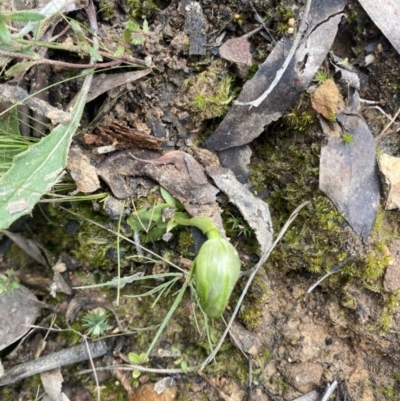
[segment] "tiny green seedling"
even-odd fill
[[[326,71],[322,70],[323,71],[317,71],[317,72],[312,80],[318,84],[322,84],[324,82],[328,79],[328,75]]]
[[[141,28],[135,21],[131,19],[123,25],[125,26],[124,38],[126,42],[135,45],[143,45],[146,39],[146,35],[149,33],[149,29],[147,20],[145,19]]]
[[[107,312],[103,312],[98,308],[90,312],[88,311],[82,319],[85,322],[83,326],[87,328],[86,334],[93,338],[97,338],[103,336],[107,330],[108,330],[112,327],[106,323],[107,318],[110,316]]]
[[[345,144],[351,144],[353,142],[354,138],[352,134],[348,132],[345,132],[344,134],[343,132],[342,139]]]

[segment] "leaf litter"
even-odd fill
[[[236,205],[255,232],[262,251],[268,249],[272,240],[272,224],[267,206],[237,181],[231,172],[206,164],[203,168],[186,152],[169,148],[162,156],[157,152],[132,150],[119,152],[106,157],[96,167],[98,173],[109,186],[116,197],[122,200],[136,195],[132,185],[132,178],[143,175],[160,183],[182,202],[190,215],[203,214],[214,216],[222,228],[218,190],[227,194],[229,201]],[[321,150],[321,167],[320,186],[330,197],[349,222],[355,232],[366,240],[370,233],[376,217],[379,198],[379,190],[374,142],[371,132],[361,116],[355,91],[347,98],[347,108],[342,112],[335,99],[328,108],[315,108],[329,120],[336,114],[337,122],[320,120],[324,126],[336,126],[333,130],[326,130],[332,135],[327,138],[328,144]],[[272,91],[260,106],[251,108],[238,104],[234,105],[222,123],[206,142],[207,148],[223,152],[233,150],[226,158],[224,166],[234,167],[237,161],[235,157],[251,142],[272,122],[278,120],[308,86],[331,46],[346,1],[331,2],[312,2],[309,17],[309,25],[305,34],[276,86],[280,97]],[[274,383],[273,369],[277,369],[291,387],[304,392],[321,384],[321,375],[316,375],[321,369],[321,363],[304,363],[287,365],[285,361],[289,358],[293,360],[319,360],[306,345],[303,354],[293,349],[286,355],[279,353],[275,355],[276,360],[266,367],[272,378],[269,383]],[[292,41],[288,37],[284,44],[277,44],[250,86],[248,82],[243,89],[252,89],[254,93],[244,90],[238,100],[242,103],[251,102],[268,90],[267,82],[273,82],[290,54]],[[303,321],[291,320],[281,333],[284,342],[294,338],[294,333],[300,333],[304,341],[322,349],[328,334],[309,317],[303,316]],[[174,126],[178,122],[165,112],[157,113],[157,107],[150,107],[151,111],[146,113],[146,118],[154,132],[166,134],[163,147],[168,145],[166,125]],[[328,302],[331,308],[327,313],[337,324],[344,324],[339,318],[330,294],[317,295],[310,302],[314,311],[318,311],[321,304]],[[191,52],[204,53],[203,20],[205,16],[196,4],[201,29],[197,34],[190,37],[191,43],[200,38],[198,50],[191,47]],[[269,302],[269,311],[265,311],[264,324],[268,319],[268,313],[275,314],[289,305],[280,299]],[[300,292],[298,283],[291,282],[290,292],[287,287],[280,290],[285,299],[290,299]],[[333,354],[340,350],[350,352],[337,338],[338,345],[328,349]],[[347,69],[335,67],[350,86],[359,87],[345,76]],[[332,92],[328,92],[318,103],[332,102]],[[309,382],[305,379],[298,383],[299,372],[314,378]],[[384,342],[377,341],[377,347],[382,353],[386,350]],[[261,214],[268,223],[264,228],[262,219],[258,220],[260,208],[264,210]],[[180,121],[180,132],[188,132],[187,126]],[[266,327],[263,335],[273,337],[271,329]],[[204,170],[212,177],[216,187],[209,182]],[[347,139],[350,143],[343,143],[344,134],[350,134]],[[291,399],[297,398],[297,394],[291,390]],[[368,397],[368,391],[364,389],[363,397]],[[354,378],[349,378],[349,382],[355,384]],[[266,65],[273,68],[267,73]],[[260,82],[264,84],[259,88],[255,88]],[[364,303],[359,301],[359,310]],[[361,390],[351,389],[359,394]],[[356,357],[351,363],[356,364]]]

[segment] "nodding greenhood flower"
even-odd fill
[[[208,238],[202,246],[193,263],[192,272],[194,276],[194,282],[196,290],[202,310],[211,318],[217,318],[221,316],[227,305],[233,289],[239,277],[241,262],[238,254],[233,245],[223,238],[215,224],[209,217],[203,216],[194,217],[189,219],[181,214],[176,213],[174,217],[178,224],[196,227],[202,231]]]
[[[227,305],[233,289],[239,277],[241,261],[238,254],[233,245],[223,238],[217,236],[207,240],[202,246],[194,262],[193,268],[195,288],[198,295],[201,307],[206,314],[212,318],[217,318],[221,316]]]

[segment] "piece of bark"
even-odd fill
[[[322,148],[320,160],[320,188],[332,201],[340,213],[344,213],[345,218],[356,233],[366,241],[370,234],[374,224],[379,205],[380,192],[379,187],[378,169],[376,159],[375,141],[365,121],[360,115],[356,114],[357,108],[354,104],[350,104],[343,113],[338,115],[337,119],[342,128],[343,132],[351,135],[351,143],[345,143],[342,138],[334,137],[328,138],[328,144]],[[359,93],[353,92],[357,95],[352,96],[352,101],[357,97]]]
[[[64,366],[103,356],[108,352],[111,347],[105,340],[98,340],[100,341],[85,343],[62,350],[16,366],[7,371],[0,379],[0,386],[12,384],[22,379]]]
[[[42,383],[46,393],[42,401],[70,401],[68,397],[62,392],[62,384],[64,380],[60,368],[50,371],[41,373],[41,377]]]
[[[94,131],[96,135],[92,134],[85,134],[84,139],[86,144],[107,145],[114,145],[118,150],[131,149],[136,147],[153,150],[161,150],[161,146],[165,139],[155,137],[146,132],[151,130],[144,124],[139,125],[139,127],[143,127],[147,131],[141,131],[141,130],[128,127],[124,122],[114,121],[113,123],[107,126],[102,125],[98,125]]]
[[[206,50],[205,46],[206,42],[206,38],[205,31],[206,23],[201,7],[200,3],[193,1],[184,7],[185,13],[185,23],[184,32],[189,35],[190,39],[189,50],[189,55],[194,55],[203,56],[206,54]]]
[[[276,86],[259,107],[254,107],[249,110],[249,106],[239,105],[234,105],[216,130],[205,142],[205,146],[209,149],[218,151],[249,143],[263,132],[265,126],[278,119],[283,115],[284,111],[291,107],[298,99],[301,93],[305,91],[330,49],[337,32],[338,25],[342,17],[342,12],[348,0],[314,0],[310,11],[307,31],[302,39],[292,60]],[[279,42],[266,60],[260,67],[254,78],[246,83],[238,99],[242,103],[250,102],[258,98],[268,89],[284,62],[287,54],[291,48],[292,42],[289,37],[283,42]]]
[[[266,253],[271,247],[273,240],[273,230],[271,218],[268,206],[264,201],[255,196],[238,181],[230,170],[224,168],[210,167],[206,169],[207,173],[214,181],[217,187],[228,196],[230,202],[237,206],[246,221],[255,232],[262,253]]]

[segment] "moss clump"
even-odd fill
[[[271,294],[271,291],[268,280],[264,272],[258,272],[260,273],[256,276],[240,310],[239,317],[242,322],[248,329],[253,331],[258,330],[262,322],[262,316],[263,310]]]
[[[199,74],[194,78],[190,78],[184,82],[184,94],[182,100],[183,106],[188,108],[197,121],[201,121],[218,117],[224,115],[229,109],[231,101],[234,99],[235,93],[233,86],[233,76],[223,67],[221,62],[217,61],[212,64],[203,72]]]
[[[191,250],[194,244],[193,238],[189,231],[189,229],[185,228],[183,228],[180,232],[178,238],[178,245],[177,249],[180,254],[184,257],[185,257],[189,258],[194,256]]]
[[[49,230],[40,229],[40,240],[52,253],[57,255],[64,251],[68,252],[75,256],[82,264],[94,268],[103,269],[108,268],[116,262],[108,257],[108,252],[113,249],[116,249],[116,236],[108,232],[103,228],[72,215],[62,209],[50,206],[47,211],[50,216],[50,220],[54,223]],[[70,206],[69,210],[83,217],[94,221],[117,231],[117,225],[115,222],[111,223],[109,217],[93,210],[91,202],[74,202]]]
[[[116,4],[115,0],[100,0],[99,3],[99,11],[101,15],[102,18],[107,21],[113,18],[115,14],[115,10]]]
[[[128,0],[127,3],[130,8],[132,17],[135,18],[149,18],[157,8],[157,4],[154,1],[150,0]]]
[[[265,137],[260,139],[256,147],[255,154],[262,155],[262,160],[257,160],[251,167],[252,171],[251,180],[255,185],[258,192],[266,192],[268,196],[265,201],[269,204],[276,233],[282,227],[294,209],[306,200],[310,201],[309,205],[302,210],[300,214],[291,226],[271,256],[270,263],[279,266],[279,270],[304,268],[313,273],[330,270],[332,266],[343,260],[347,255],[343,245],[347,235],[343,231],[343,217],[329,200],[317,189],[319,160],[319,145],[315,143],[305,134],[298,133],[290,136],[283,131],[280,138]],[[287,125],[284,129],[288,130]]]

